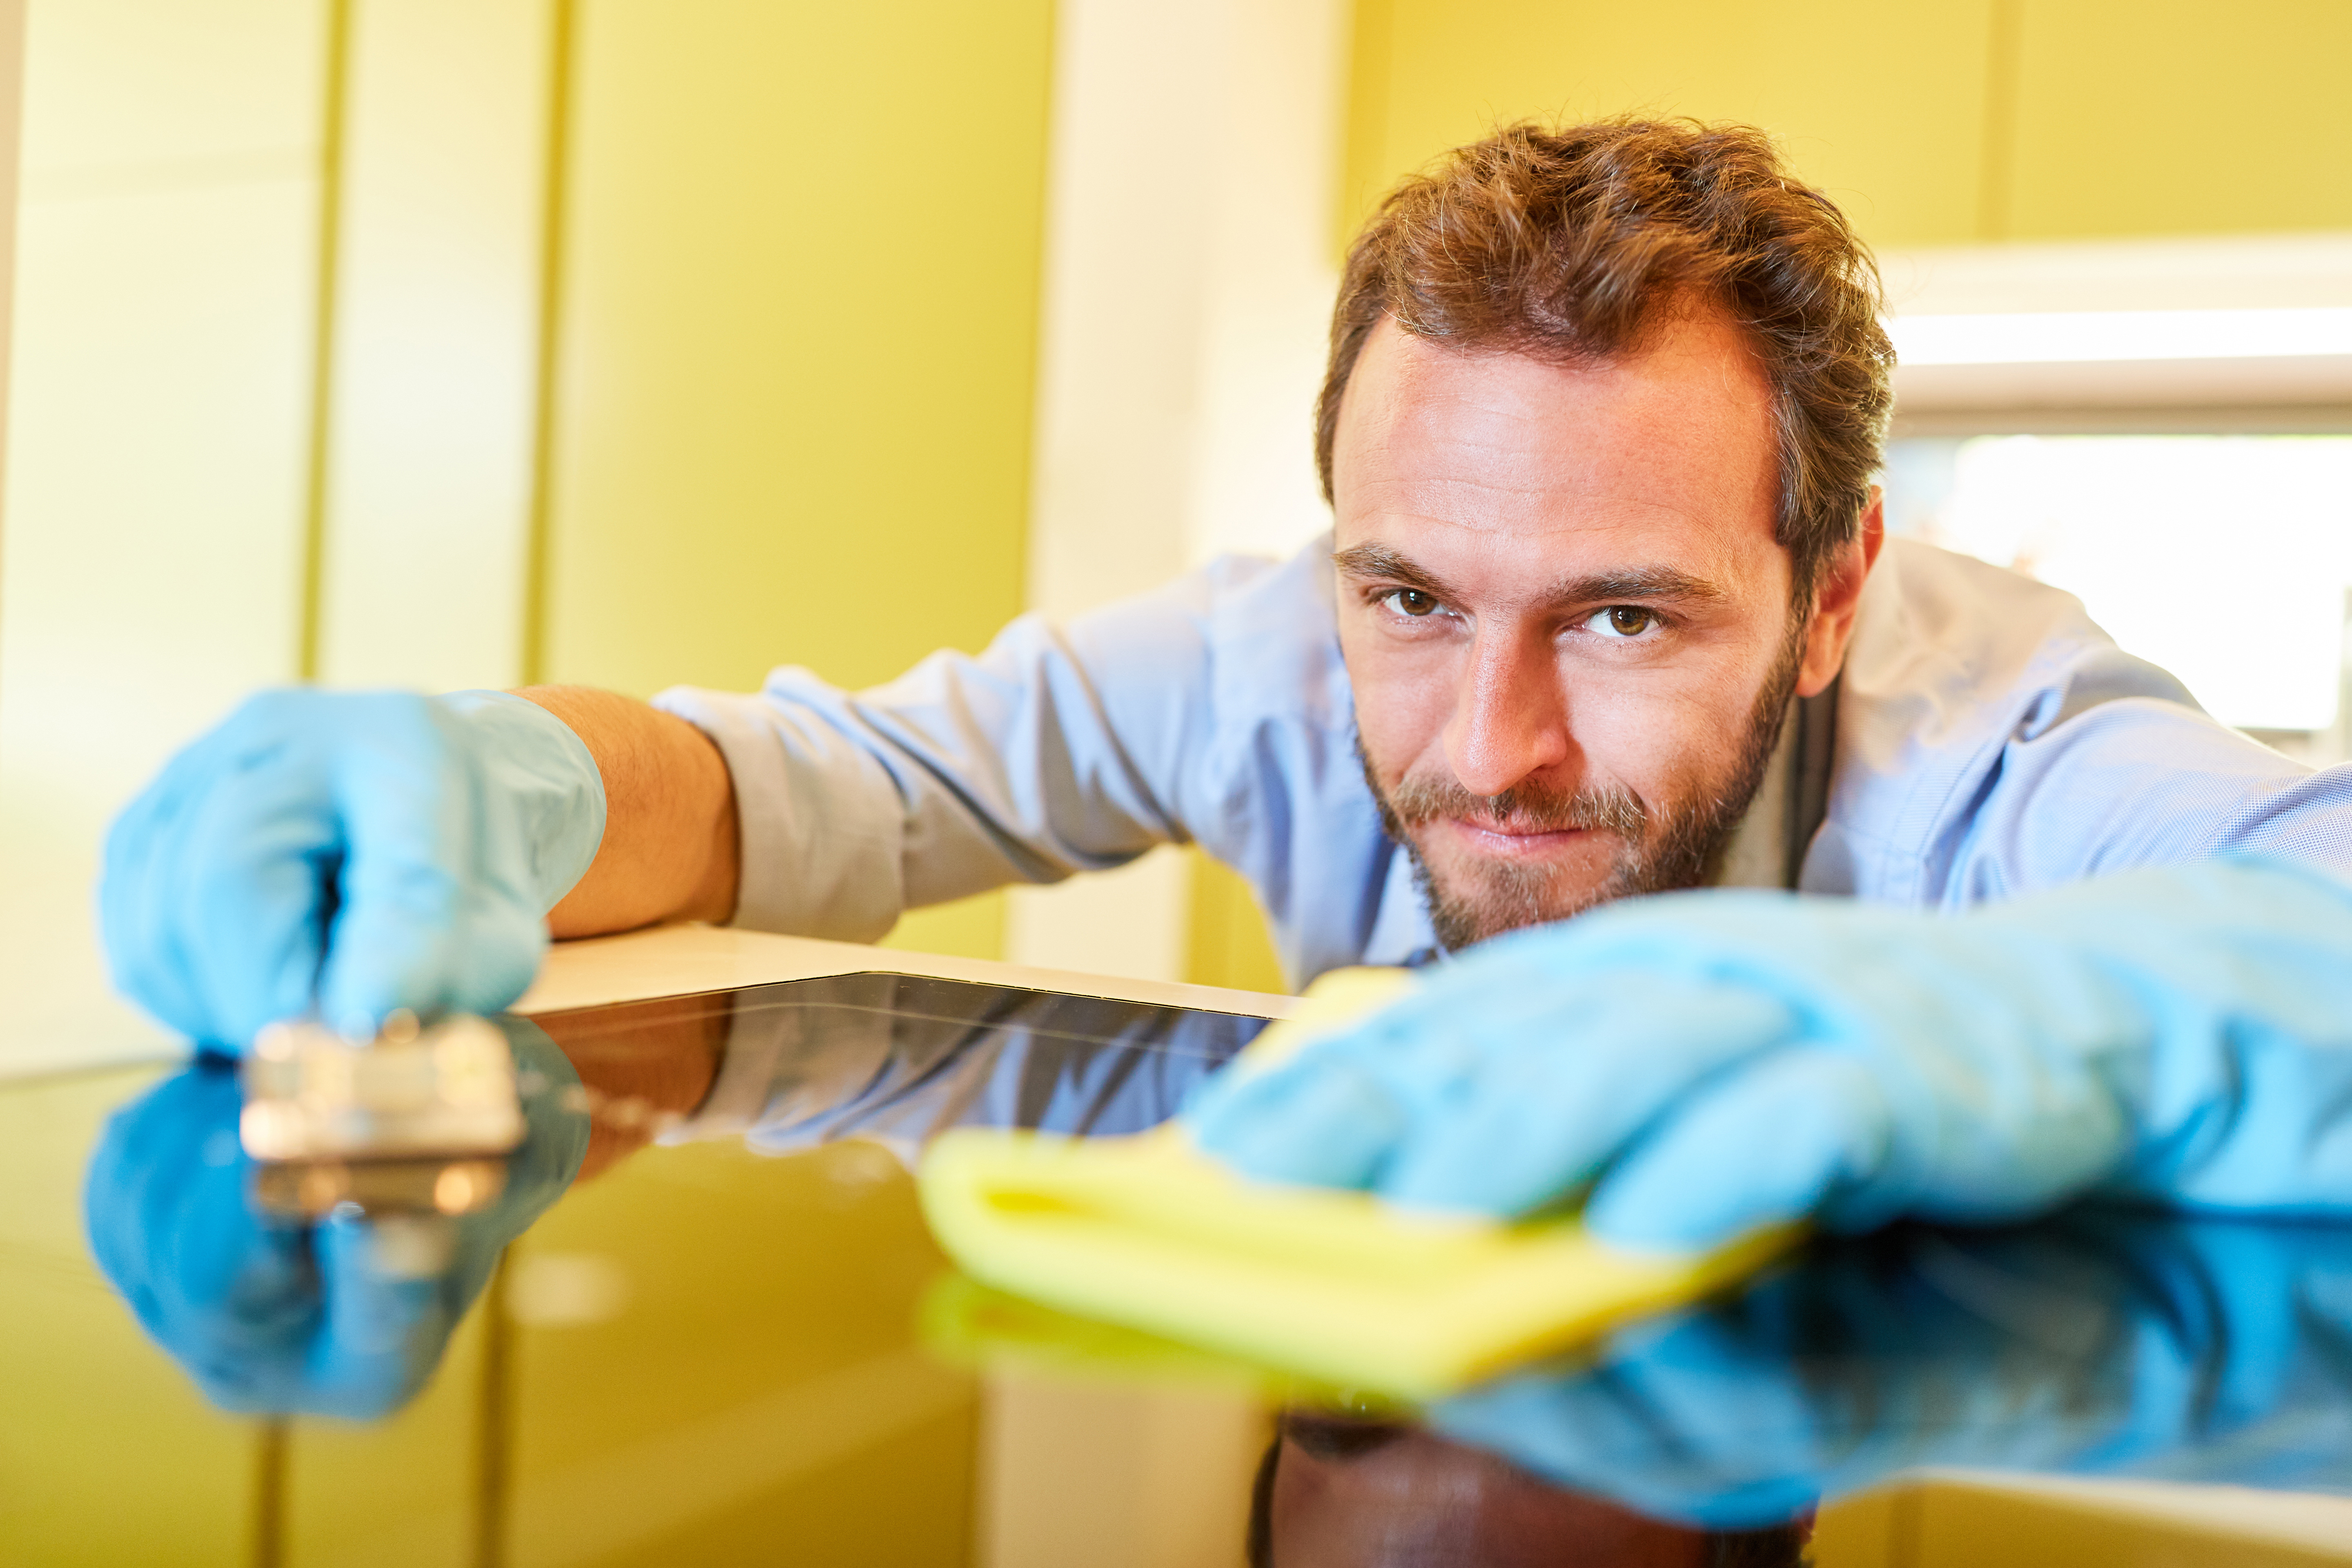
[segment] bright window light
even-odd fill
[[[1976,364],[2295,357],[2352,354],[2352,307],[2307,309],[2062,311],[1991,314],[1928,314],[1895,316],[1886,322],[1900,363],[1910,364]]]
[[[2352,584],[2352,437],[2050,437],[2008,436],[1894,442],[1885,476],[1890,528],[2027,573],[2080,596],[2095,620],[2127,649],[2172,671],[2218,720],[2246,729],[2313,732],[2336,731],[2346,672],[2347,584]]]

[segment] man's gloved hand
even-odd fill
[[[114,824],[107,845],[100,898],[103,940],[118,986],[169,1026],[198,1040],[240,1050],[268,1022],[312,1014],[344,1030],[372,1029],[391,1009],[492,1011],[509,1005],[529,985],[546,942],[544,915],[588,868],[603,836],[606,804],[600,774],[585,745],[555,716],[524,700],[493,692],[438,698],[286,689],[260,694],[174,758]]]
[[[1186,1113],[1202,1147],[1260,1178],[1372,1190],[1402,1203],[1516,1215],[1591,1186],[1586,1216],[1599,1235],[1629,1245],[1697,1247],[1809,1213],[1834,1230],[1863,1230],[1902,1214],[1971,1221],[2021,1217],[2092,1188],[2218,1209],[2352,1213],[2352,889],[2316,871],[2247,860],[2118,875],[1954,917],[1915,914],[1838,900],[1724,891],[1648,898],[1482,945],[1382,1012],[1255,1078],[1213,1079]]]

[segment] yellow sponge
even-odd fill
[[[996,1130],[953,1131],[930,1146],[919,1177],[924,1211],[941,1246],[977,1279],[1059,1308],[1153,1332],[1321,1380],[1412,1399],[1433,1397],[1514,1363],[1564,1347],[1630,1317],[1696,1298],[1755,1269],[1794,1239],[1791,1227],[1757,1234],[1713,1254],[1630,1253],[1591,1238],[1573,1215],[1516,1221],[1402,1210],[1364,1194],[1252,1182],[1199,1152],[1173,1125],[1136,1136],[1085,1140]],[[1320,981],[1294,1018],[1272,1026],[1227,1070],[1259,1071],[1331,1027],[1365,1013],[1411,983],[1402,971],[1348,971]]]

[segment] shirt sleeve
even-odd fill
[[[936,653],[897,681],[860,693],[842,691],[799,667],[776,669],[758,693],[736,694],[678,687],[660,694],[655,705],[695,723],[719,745],[730,769],[741,830],[742,874],[735,925],[862,942],[884,935],[906,908],[951,900],[1016,881],[1046,882],[1128,862],[1159,844],[1190,840],[1182,801],[1195,794],[1214,731],[1210,628],[1220,598],[1274,563],[1227,560],[1151,594],[1055,626],[1036,616],[1015,620],[980,656]]]
[[[2186,864],[2227,854],[2264,854],[2352,879],[2352,764],[2315,771],[2179,703],[2130,696],[2099,704],[2003,749],[1967,836],[1958,847],[1946,902],[1957,906],[2000,899],[2093,876],[2143,867]]]

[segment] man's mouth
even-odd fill
[[[1489,858],[1540,858],[1588,843],[1602,835],[1604,830],[1592,827],[1561,826],[1523,820],[1481,818],[1448,815],[1432,819],[1425,826],[1435,827],[1469,853]]]

